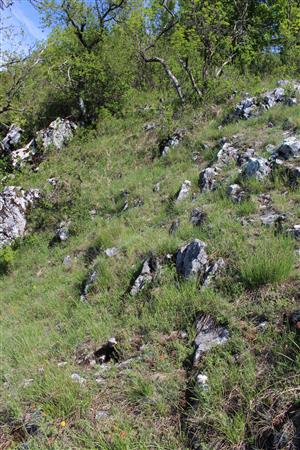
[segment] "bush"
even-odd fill
[[[277,283],[287,278],[290,274],[293,268],[295,258],[292,240],[284,236],[277,237],[275,236],[266,236],[257,242],[255,250],[249,248],[245,251],[243,253],[240,260],[240,273],[243,283],[248,287],[258,287],[270,283]]]
[[[9,246],[8,246],[1,250],[0,251],[0,275],[2,275],[8,273],[9,269],[10,269],[12,264],[14,260],[15,254],[14,250]]]

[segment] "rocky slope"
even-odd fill
[[[13,125],[2,142],[2,151],[11,163],[11,172],[3,178],[0,199],[1,295],[3,318],[1,434],[0,444],[3,448],[162,449],[298,449],[300,444],[299,361],[300,302],[299,291],[300,210],[299,206],[300,130],[299,83],[281,81],[275,89],[242,100],[219,120],[207,120],[198,112],[186,112],[161,139],[160,115],[155,108],[133,109],[126,119],[111,119],[100,124],[96,136],[79,137],[74,123],[58,119],[22,148],[22,130]],[[8,248],[12,261],[6,262]]]

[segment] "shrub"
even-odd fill
[[[243,283],[248,287],[258,287],[270,283],[277,283],[287,278],[291,272],[294,264],[294,251],[292,241],[288,238],[284,236],[277,237],[275,236],[266,236],[259,240],[254,251],[248,248],[247,251],[244,251],[240,259],[240,273]]]
[[[15,254],[14,250],[9,246],[8,246],[1,250],[0,251],[0,275],[6,274],[9,270],[14,260]]]

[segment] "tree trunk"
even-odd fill
[[[147,58],[143,53],[142,56],[145,62],[155,62],[160,63],[163,67],[169,79],[173,85],[182,104],[185,100],[183,92],[180,84],[178,80],[174,74],[172,72],[165,60],[159,57],[153,57]]]
[[[190,69],[187,58],[183,59],[180,59],[180,61],[184,69],[187,73],[189,77],[190,81],[195,92],[199,98],[200,99],[202,99],[202,93],[196,82],[196,81]]]

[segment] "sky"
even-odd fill
[[[49,32],[49,30],[42,30],[41,24],[39,16],[36,10],[32,6],[28,0],[13,0],[12,6],[0,11],[1,21],[1,26],[9,25],[13,25],[16,31],[17,30],[23,29],[24,34],[21,45],[23,50],[31,47],[38,41],[44,40]],[[1,50],[8,50],[14,43],[8,40],[3,33],[0,37]]]

